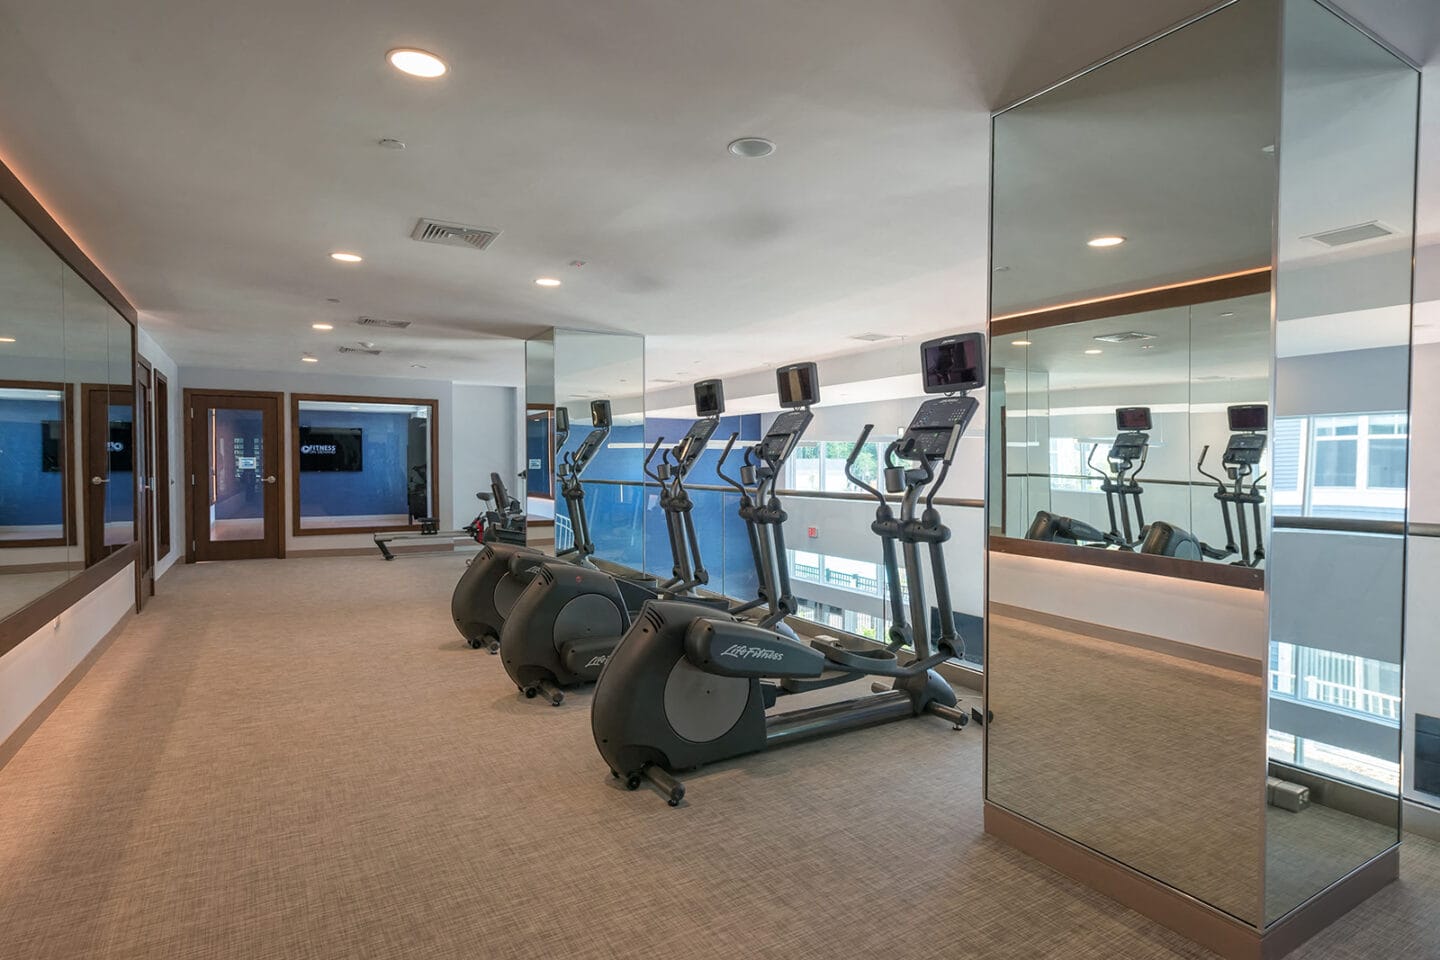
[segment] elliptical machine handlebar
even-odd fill
[[[653,444],[645,457],[642,468],[644,473],[649,477],[659,483],[663,483],[659,475],[650,469],[651,462],[663,442],[664,438],[662,435]]]
[[[1198,472],[1216,484],[1223,490],[1226,485],[1225,481],[1204,469],[1204,464],[1207,458],[1210,445],[1206,444],[1203,448],[1200,456],[1197,462],[1196,468]]]
[[[847,478],[850,482],[863,489],[878,500],[882,506],[886,503],[884,495],[880,490],[858,477],[854,471],[854,465],[869,436],[873,430],[874,424],[865,424],[846,461],[844,471]]]
[[[942,461],[942,466],[937,478],[930,488],[925,500],[926,513],[933,513],[934,509],[933,504],[934,497],[945,482],[954,459],[963,430],[960,424],[956,424],[952,428],[950,437]]]
[[[736,431],[731,434],[723,450],[716,468],[716,475],[733,487],[743,496],[748,496],[749,491],[744,485],[724,472],[724,466],[740,433]]]

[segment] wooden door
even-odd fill
[[[82,477],[84,516],[85,566],[92,566],[111,553],[134,540],[136,500],[135,437],[144,432],[135,430],[134,391],[130,385],[82,384]]]
[[[145,361],[139,360],[136,365],[135,375],[133,421],[133,453],[136,497],[134,514],[140,543],[139,566],[137,573],[137,609],[142,608],[146,599],[154,594],[155,547],[152,520],[154,513],[154,484],[152,454],[153,444],[153,411],[151,393],[151,369]]]
[[[283,556],[281,411],[280,394],[204,392],[186,390],[187,428],[186,475],[190,521],[189,561],[274,558]]]

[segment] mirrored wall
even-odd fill
[[[995,116],[989,526],[987,804],[1130,868],[1260,938],[1299,916],[1318,894],[1370,864],[1393,872],[1399,810],[1412,264],[1418,74],[1316,0],[1238,0]]]
[[[99,562],[135,538],[135,430],[131,324],[69,266],[12,210],[0,205],[0,617],[8,616]]]

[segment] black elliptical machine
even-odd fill
[[[969,721],[951,688],[934,668],[964,651],[955,627],[942,548],[950,534],[932,503],[950,470],[958,443],[979,404],[967,392],[984,384],[983,335],[971,334],[927,342],[922,347],[926,392],[947,394],[924,402],[902,437],[886,449],[886,488],[903,494],[898,518],[878,489],[864,485],[880,501],[871,528],[881,539],[895,621],[888,646],[815,638],[804,644],[791,634],[740,621],[732,615],[696,611],[693,606],[656,601],[647,605],[602,672],[592,701],[592,732],[610,771],[632,790],[649,779],[675,807],[686,792],[673,773],[790,743],[932,712],[960,727]],[[853,700],[767,715],[780,696],[824,688],[868,677],[891,677],[894,686]],[[775,423],[797,414],[809,420],[809,406],[818,399],[813,363],[778,371],[781,404],[790,408]],[[942,631],[931,647],[920,545],[928,545]],[[757,455],[775,477],[794,442],[781,437],[772,446],[768,436]],[[784,557],[777,524],[760,526],[761,555]],[[909,588],[907,625],[895,545],[902,547]],[[853,462],[871,429],[867,426],[846,467],[853,480]],[[904,642],[914,645],[915,658],[902,660]],[[779,594],[772,567],[768,587]]]
[[[538,549],[521,544],[487,542],[479,554],[471,560],[452,594],[452,620],[471,648],[498,652],[500,630],[506,617],[533,575],[534,568],[550,557]],[[591,402],[592,429],[576,450],[557,462],[556,476],[571,514],[575,543],[561,552],[558,556],[583,564],[593,550],[583,503],[584,493],[580,477],[607,437],[611,426],[610,402],[605,399]],[[563,407],[556,410],[556,450],[564,446],[570,431],[568,414]]]
[[[566,688],[593,682],[630,626],[633,612],[647,601],[662,598],[725,610],[729,602],[721,598],[705,598],[695,595],[696,588],[709,584],[693,520],[693,502],[685,488],[685,479],[713,436],[724,408],[723,387],[718,379],[695,384],[696,419],[679,444],[663,451],[661,462],[653,471],[650,467],[664,439],[656,439],[645,460],[645,471],[659,486],[659,504],[665,516],[672,558],[672,577],[649,588],[638,582],[617,578],[592,566],[543,560],[505,619],[499,635],[499,653],[507,673],[528,699],[542,695],[551,705],[561,705]],[[732,435],[724,451],[728,454],[738,435]]]
[[[1108,470],[1096,466],[1094,460],[1099,444],[1092,445],[1086,464],[1101,478],[1100,490],[1105,493],[1110,529],[1104,532],[1085,522],[1039,510],[1027,532],[1027,539],[1116,549],[1144,554],[1194,560],[1211,555],[1208,547],[1187,530],[1165,521],[1146,523],[1141,496],[1145,490],[1137,480],[1148,460],[1149,433],[1153,428],[1152,411],[1147,407],[1123,407],[1115,411],[1117,434],[1106,457]]]
[[[1220,504],[1227,542],[1224,550],[1210,550],[1206,555],[1218,560],[1236,557],[1232,565],[1255,567],[1265,560],[1262,508],[1264,497],[1259,491],[1259,483],[1268,474],[1262,473],[1246,484],[1261,462],[1265,450],[1268,425],[1268,406],[1264,404],[1231,405],[1227,410],[1229,428],[1232,432],[1222,457],[1222,465],[1227,475],[1223,479],[1203,469],[1210,446],[1204,446],[1196,470],[1217,484],[1215,498]],[[1245,512],[1248,505],[1253,523],[1254,547],[1250,543],[1251,534]],[[1234,521],[1230,518],[1233,506]]]

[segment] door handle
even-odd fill
[[[111,481],[108,477],[104,478],[97,476],[91,476],[90,481],[91,485],[96,486],[107,484]]]
[[[273,484],[277,482],[277,479],[275,475],[271,475],[261,478],[262,482],[269,484]]]

